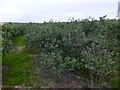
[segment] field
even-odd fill
[[[1,28],[2,28],[2,73],[3,77],[2,78],[3,88],[11,88],[9,87],[16,88],[118,88],[120,84],[120,77],[118,76],[119,68],[119,48],[120,28],[119,21],[114,19],[115,20],[104,19],[106,18],[101,16],[99,20],[89,19],[76,20],[72,20],[69,22],[56,22],[32,23],[25,24],[15,23],[4,23]]]

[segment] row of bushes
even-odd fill
[[[14,44],[13,46],[13,38],[16,37],[23,35],[25,30],[25,25],[24,24],[10,23],[6,23],[2,25],[2,54],[5,55],[3,54],[8,54],[13,48]]]
[[[26,36],[28,37],[29,41],[29,47],[35,48],[36,52],[40,55],[40,62],[41,60],[40,66],[47,69],[50,69],[56,72],[59,76],[64,73],[69,73],[77,71],[75,72],[81,73],[78,75],[82,75],[84,79],[88,79],[88,76],[91,85],[97,84],[101,85],[100,84],[108,80],[111,80],[110,76],[117,76],[118,68],[118,63],[119,57],[118,59],[119,53],[119,45],[118,47],[119,39],[119,27],[120,27],[117,20],[107,20],[103,17],[101,17],[100,20],[92,20],[86,19],[78,22],[76,21],[69,22],[63,23],[57,22],[59,23],[51,23],[53,22],[48,23],[38,24],[33,23],[28,24],[26,31]],[[85,78],[85,74],[82,73],[82,71],[87,71],[86,76]]]

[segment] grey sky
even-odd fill
[[[66,21],[69,19],[67,18],[74,17],[76,19],[80,18],[80,19],[89,17],[90,16],[97,18],[101,16],[106,15],[109,17],[107,18],[116,18],[117,15],[118,3],[119,0],[0,0],[0,22],[33,22],[37,22],[50,21],[48,20],[53,19],[53,21]]]

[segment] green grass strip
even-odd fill
[[[19,37],[15,37],[13,40],[14,46],[25,46],[27,43],[27,38],[23,36]]]
[[[32,70],[32,62],[33,62],[31,58],[29,57],[31,53],[32,55],[32,51],[26,48],[24,48],[20,53],[16,53],[14,52],[9,54],[2,57],[2,61],[3,69],[4,67],[7,69],[4,69],[3,73],[2,81],[3,85],[7,85],[11,86],[18,85],[24,85],[22,84],[29,85],[30,83],[30,74]],[[22,46],[22,45],[26,45],[26,38],[24,37],[19,37],[17,38],[14,39],[15,45],[15,47]]]

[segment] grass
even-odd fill
[[[12,84],[13,86],[16,85],[26,84],[24,85],[28,84],[27,85],[31,84],[30,81],[30,75],[32,68],[32,62],[33,62],[31,58],[28,56],[33,52],[26,48],[24,49],[19,53],[14,52],[9,54],[2,57],[2,65],[6,66],[8,70],[6,70],[7,73],[4,73],[5,71],[3,71],[3,78],[2,77],[3,81],[2,80],[4,86],[5,85],[9,85],[11,86]],[[15,47],[26,45],[26,38],[24,37],[19,37],[14,39],[14,43]]]
[[[9,66],[8,67],[7,77],[4,77],[3,75],[3,84],[11,85],[15,85],[24,83],[29,81],[29,76],[31,68],[32,70],[31,61],[33,61],[29,58],[28,54],[29,56],[30,52],[29,50],[25,50],[20,53],[18,54],[11,54],[7,55],[4,57],[3,58],[3,65]]]
[[[119,75],[116,79],[111,82],[112,89],[113,88],[120,88],[120,77]]]
[[[2,59],[2,65],[7,67],[7,70],[4,70],[3,73],[2,82],[4,86],[9,87],[15,87],[13,86],[18,85],[22,86],[24,85],[28,87],[42,87],[46,85],[46,80],[45,80],[41,78],[37,78],[35,72],[34,73],[33,59],[29,56],[34,53],[33,52],[33,51],[29,49],[25,48],[20,51],[16,50],[18,47],[22,47],[27,45],[27,41],[26,37],[22,36],[20,37],[16,37],[13,39],[15,51],[14,49],[13,52],[9,54],[3,56]]]
[[[14,46],[25,46],[27,43],[27,38],[23,36],[19,37],[15,37],[13,40],[14,44]]]

